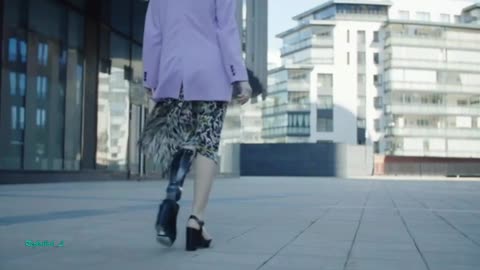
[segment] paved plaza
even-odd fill
[[[187,180],[179,218],[179,237],[173,247],[165,248],[155,242],[153,225],[158,204],[167,183],[162,181],[134,181],[9,185],[0,186],[0,270],[31,269],[122,269],[190,270],[194,269],[219,270],[323,270],[480,270],[480,182],[455,179],[450,181],[417,179],[353,179],[349,180],[329,178],[252,178],[223,178],[215,182],[205,224],[214,241],[211,249],[189,252],[184,251],[186,218],[190,215],[193,181]],[[56,246],[36,246],[36,241],[49,241]]]

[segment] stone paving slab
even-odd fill
[[[156,211],[166,183],[161,181],[129,182],[100,182],[11,185],[0,185],[0,269],[158,269],[181,270],[185,269],[270,270],[304,269],[349,270],[411,270],[480,270],[480,182],[455,179],[376,178],[365,179],[305,178],[294,177],[268,178],[221,178],[215,183],[207,215],[207,229],[214,236],[213,248],[194,252],[184,252],[185,239],[184,228],[191,206],[193,182],[189,179],[186,183],[178,224],[179,233],[176,244],[169,249],[155,243],[153,225]],[[25,247],[25,240],[64,241],[64,247]]]

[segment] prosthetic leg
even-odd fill
[[[170,246],[175,242],[177,233],[176,228],[176,222],[179,209],[178,202],[181,198],[184,181],[189,171],[193,161],[196,155],[196,151],[194,150],[183,148],[176,153],[170,166],[169,179],[169,183],[167,189],[166,188],[167,195],[159,207],[159,209],[155,226],[157,234],[157,241],[163,245]]]

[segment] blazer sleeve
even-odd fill
[[[155,89],[157,86],[159,71],[159,65],[161,56],[162,42],[162,35],[159,17],[158,6],[158,0],[151,0],[148,5],[145,22],[143,42],[143,49],[142,54],[144,69],[144,86],[151,89]]]
[[[231,83],[238,81],[248,81],[248,76],[242,54],[241,44],[239,32],[236,20],[236,0],[215,0],[216,9],[217,37],[221,52],[224,66]]]

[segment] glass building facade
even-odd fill
[[[0,5],[1,32],[0,121],[0,171],[68,171],[99,170],[139,174],[145,170],[145,162],[135,143],[141,130],[149,104],[143,89],[143,69],[141,61],[144,20],[148,1],[139,0],[1,0]]]
[[[289,68],[283,67],[271,71],[269,78],[269,94],[264,103],[262,109],[263,124],[262,137],[269,142],[277,142],[300,141],[308,139],[310,132],[310,107],[309,86],[311,71],[311,67],[303,67]]]

